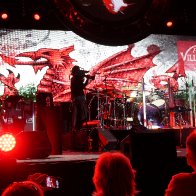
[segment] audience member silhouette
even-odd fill
[[[186,155],[187,163],[191,168],[192,166],[193,172],[191,173],[181,173],[174,175],[169,183],[167,188],[165,192],[165,196],[195,196],[196,194],[196,131],[194,131],[190,133],[186,140]]]
[[[135,193],[135,174],[129,159],[123,154],[119,152],[105,152],[100,155],[100,156],[97,161],[95,167],[93,179],[93,182],[95,186],[95,191],[92,196],[133,196]]]
[[[15,182],[11,184],[6,188],[5,189],[2,194],[2,196],[44,196],[44,193],[39,184],[36,183],[32,181],[24,181],[20,182]]]
[[[40,186],[44,192],[44,195],[47,196],[55,195],[56,196],[63,196],[65,195],[64,191],[64,187],[62,185],[63,179],[59,177],[49,175],[45,173],[41,173],[37,172],[39,173],[34,173],[28,176],[27,179],[27,180],[32,181],[40,185]]]

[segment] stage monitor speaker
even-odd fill
[[[125,138],[130,134],[130,130],[122,129],[110,129],[110,131],[118,141],[119,145],[121,141],[125,139],[123,138]]]
[[[167,129],[166,131],[174,132],[176,140],[176,145],[184,148],[186,147],[186,139],[191,132],[195,130],[194,128],[188,128],[178,129],[174,129],[170,128],[172,129]]]
[[[119,148],[120,152],[121,152],[125,155],[131,160],[132,156],[131,158],[131,149],[132,151],[131,146],[130,134],[129,134],[121,140],[119,144]]]
[[[150,167],[151,168],[156,168],[168,165],[175,164],[177,159],[176,144],[175,133],[170,131],[156,130],[147,130],[145,131],[137,132],[133,131],[132,130],[129,137],[130,141],[130,155],[133,165],[138,168]]]
[[[51,146],[48,137],[46,133],[41,131],[21,131],[16,137],[16,146],[12,153],[12,156],[17,159],[25,159],[29,158],[33,159],[40,158],[45,158],[49,156],[51,152]]]
[[[123,129],[119,130],[121,129],[112,129],[110,130],[111,132],[117,140],[117,150],[119,150],[125,154],[126,156],[130,158],[130,141],[129,137],[130,133],[130,130]]]
[[[117,146],[117,140],[114,136],[109,129],[98,128],[98,134],[99,140],[105,151],[106,150],[116,150]]]
[[[138,190],[141,190],[141,195],[164,195],[164,192],[171,178],[177,171],[176,169],[177,163],[176,141],[174,132],[167,131],[161,130],[145,130],[141,129],[136,131],[132,130],[129,137],[130,147],[130,152],[131,162],[133,167],[136,171],[136,181],[138,185]],[[149,179],[150,176],[150,181]]]

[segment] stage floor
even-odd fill
[[[65,146],[62,154],[58,155],[50,155],[46,158],[24,159],[17,159],[14,163],[14,161],[7,162],[0,159],[0,192],[8,185],[14,181],[19,181],[26,180],[29,175],[36,173],[46,173],[49,175],[59,177],[63,179],[63,195],[76,196],[76,195],[85,196],[91,196],[94,190],[94,186],[92,180],[95,164],[101,153],[105,152],[105,150],[99,152],[77,151],[69,150],[70,144],[70,138],[66,136],[64,142]],[[163,130],[161,131],[150,131],[148,135],[144,134],[144,139],[142,134],[140,135],[142,140],[135,149],[139,148],[144,149],[145,154],[149,154],[154,153],[156,157],[150,161],[149,167],[146,167],[140,171],[136,170],[138,175],[137,178],[137,183],[140,187],[141,191],[145,192],[144,196],[148,196],[152,191],[152,184],[155,184],[158,190],[156,191],[162,193],[168,182],[168,181],[174,173],[191,171],[186,162],[186,153],[185,148],[178,147],[179,143],[179,130],[170,130],[175,132],[176,148],[177,160],[170,170],[167,168],[162,168],[167,161],[164,160],[172,157],[165,155],[170,153],[170,146],[174,146],[174,153],[175,151],[175,143],[166,141],[172,135],[168,134],[168,130]],[[117,143],[123,144],[122,149],[120,144],[118,151],[130,153],[130,140],[124,140],[130,132],[126,130],[110,130],[114,137],[118,138]],[[105,135],[100,130],[99,137],[103,136],[103,142],[108,141],[112,144],[110,135]],[[159,175],[163,176],[162,171],[159,171],[157,166],[160,164],[162,169],[164,169],[164,175],[168,178],[160,181]],[[184,146],[186,137],[191,130],[188,129],[183,132],[183,146]],[[77,142],[83,146],[83,137],[79,132]],[[113,149],[113,145],[110,145],[106,151],[117,151]],[[148,184],[149,179],[150,174],[152,179]],[[38,137],[35,133],[35,142]],[[165,134],[169,137],[164,138]],[[145,166],[145,163],[140,165]],[[153,147],[151,148],[151,143]],[[159,196],[159,194],[155,195]]]
[[[60,155],[50,155],[46,158],[36,159],[28,159],[16,160],[16,161],[18,164],[23,163],[47,163],[68,162],[92,161],[96,161],[102,152],[82,152],[66,151],[62,151],[64,152]],[[186,154],[186,152],[185,148],[181,148],[177,147],[176,151],[177,153],[177,157],[180,158],[185,158]]]
[[[57,191],[61,195],[66,195],[73,196],[78,195],[83,196],[90,196],[94,189],[92,181],[92,178],[94,170],[95,162],[101,153],[92,152],[80,152],[64,151],[62,155],[49,155],[48,157],[39,159],[17,159],[15,163],[13,160],[0,160],[0,192],[7,186],[14,181],[22,181],[27,179],[29,175],[36,173],[43,173],[63,179],[61,188]],[[58,195],[56,191],[54,195]]]
[[[15,164],[11,163],[7,163],[3,166],[1,164],[0,171],[0,190],[2,191],[6,186],[14,181],[21,181],[27,179],[28,175],[30,175],[38,172],[41,173],[46,173],[49,175],[59,177],[63,179],[63,189],[62,187],[63,194],[60,193],[60,195],[66,194],[70,196],[74,196],[78,195],[83,196],[91,196],[94,190],[94,186],[92,182],[93,172],[94,174],[94,168],[96,161],[102,152],[83,152],[63,151],[62,155],[49,155],[48,157],[39,159],[26,159],[16,160]],[[178,170],[183,171],[187,171],[187,168],[185,154],[185,148],[177,148],[177,156],[178,160],[177,164]]]
[[[102,153],[100,152],[80,152],[66,151],[62,151],[64,152],[60,155],[50,155],[46,158],[38,159],[29,159],[17,160],[17,163],[50,163],[55,162],[53,163],[62,162],[70,162],[87,161],[96,161],[99,156]]]

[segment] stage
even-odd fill
[[[90,196],[94,188],[92,181],[93,172],[95,163],[97,159],[102,152],[83,152],[63,151],[63,155],[49,155],[48,157],[40,159],[32,159],[16,160],[16,162],[13,161],[1,163],[0,172],[1,190],[10,183],[14,181],[18,181],[26,179],[28,175],[39,172],[58,177],[63,178],[61,190],[54,190],[55,193],[61,195],[66,194],[70,196],[80,195],[83,196]],[[177,152],[177,163],[176,167],[177,167],[179,171],[190,171],[185,161],[185,148],[178,148],[176,152]],[[152,171],[151,177],[155,177]],[[138,182],[142,181],[138,176]],[[145,190],[146,194],[148,192]]]
[[[8,160],[2,161],[1,159],[0,165],[1,163],[0,172],[0,186],[1,190],[10,183],[14,181],[18,181],[27,179],[28,175],[33,174],[38,172],[41,173],[46,173],[49,175],[62,178],[62,183],[59,190],[53,190],[53,192],[61,194],[67,194],[71,196],[78,195],[90,195],[90,193],[93,189],[93,185],[91,179],[92,179],[94,164],[100,153],[96,153],[76,152],[64,151],[62,155],[51,155],[46,158],[38,159],[34,159],[16,160],[16,163],[12,160]]]
[[[64,150],[69,147],[67,142],[61,155],[50,155],[47,157],[40,158],[16,159],[5,160],[1,159],[0,166],[0,189],[2,189],[13,181],[19,181],[27,179],[28,175],[39,172],[42,173],[46,173],[49,175],[62,178],[62,185],[60,189],[53,190],[54,195],[65,195],[74,196],[78,195],[83,196],[91,196],[94,189],[92,181],[95,163],[100,154],[106,151],[119,151],[125,153],[131,160],[136,171],[136,179],[137,187],[140,191],[138,195],[148,196],[151,192],[151,195],[162,196],[169,180],[173,174],[183,171],[187,172],[192,170],[186,165],[185,148],[178,145],[179,143],[173,142],[179,140],[179,130],[172,129],[168,130],[147,130],[147,132],[134,133],[131,140],[130,134],[130,130],[109,130],[109,135],[98,129],[97,128],[99,139],[101,136],[105,146],[101,151],[86,150],[88,146],[81,145],[85,148],[80,148],[80,151]],[[78,144],[81,144],[81,138],[85,138],[90,132],[86,132],[78,133],[80,140]],[[195,129],[185,129],[183,132],[183,143],[185,140],[185,136]],[[63,142],[67,141],[69,137],[69,134],[64,136]],[[81,133],[86,136],[81,137]]]

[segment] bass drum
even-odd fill
[[[151,125],[160,126],[161,126],[162,118],[161,112],[159,108],[156,106],[152,104],[146,104],[146,120],[149,124],[150,121]],[[143,106],[139,108],[138,114],[138,118],[140,122],[141,125],[142,123],[142,126],[144,121],[143,108],[144,110]]]

